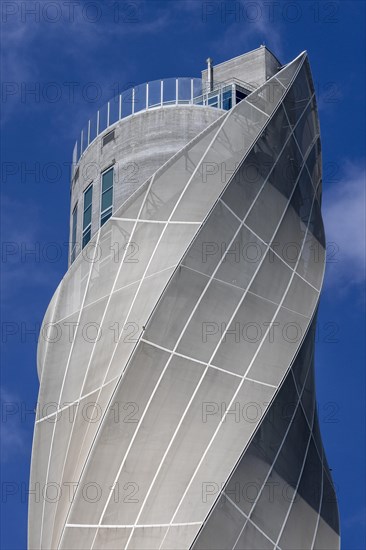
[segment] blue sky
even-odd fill
[[[82,125],[118,90],[150,80],[179,76],[199,76],[209,55],[218,63],[265,43],[284,64],[304,50],[308,51],[317,91],[323,144],[324,181],[323,210],[329,247],[327,272],[320,307],[316,366],[318,403],[323,438],[338,493],[344,550],[365,549],[365,360],[364,272],[365,256],[365,184],[365,3],[361,1],[323,2],[271,2],[171,1],[124,2],[74,1],[72,6],[65,1],[41,2],[1,2],[2,34],[2,189],[2,355],[1,392],[3,401],[1,470],[3,495],[1,547],[5,550],[26,548],[28,481],[35,406],[38,388],[36,368],[36,333],[53,292],[67,268],[70,162],[73,144]]]

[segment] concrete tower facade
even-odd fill
[[[315,404],[314,357],[316,311],[324,273],[325,243],[321,212],[321,154],[316,103],[309,65],[305,52],[284,67],[263,47],[203,71],[201,79],[175,79],[147,84],[121,95],[84,128],[75,150],[71,189],[70,265],[46,312],[38,348],[39,404],[33,444],[31,485],[38,483],[46,497],[36,501],[30,497],[29,548],[51,549],[258,549],[339,549],[339,520],[334,488],[321,440]]]

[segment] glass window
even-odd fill
[[[103,173],[102,176],[102,192],[104,192],[109,189],[113,187],[113,168],[110,168],[110,169]]]
[[[84,221],[83,225],[85,230],[91,223],[91,205],[84,210]]]
[[[112,203],[112,188],[110,188],[102,194],[101,206],[102,212],[107,208],[109,208]]]
[[[90,241],[91,235],[91,228],[92,206],[92,196],[93,188],[92,183],[84,192],[84,197],[83,220],[83,231],[82,244],[82,248],[84,248],[86,244]]]
[[[92,202],[92,185],[90,185],[86,190],[84,193],[84,210],[90,206],[91,206]]]
[[[113,194],[113,167],[102,174],[102,183],[101,206],[101,219],[100,224],[101,226],[109,219],[112,214]]]
[[[91,238],[91,227],[88,227],[90,228],[83,232],[82,247],[83,248],[87,245]]]
[[[75,260],[76,252],[76,241],[77,221],[77,204],[76,204],[73,210],[72,215],[72,231],[71,236],[72,234],[71,243],[71,263]]]
[[[221,107],[225,110],[230,110],[232,107],[232,92],[230,89],[229,91],[225,91],[223,94],[223,107]]]
[[[217,95],[214,96],[209,98],[208,100],[208,104],[210,107],[214,107],[216,108],[218,107],[218,103],[219,99]]]

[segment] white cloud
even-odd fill
[[[327,240],[328,258],[326,277],[326,288],[333,288],[339,286],[345,289],[353,285],[363,283],[365,279],[365,173],[364,168],[347,162],[342,178],[335,187],[324,193],[323,202],[323,216]]]

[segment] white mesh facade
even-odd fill
[[[69,269],[50,304],[43,324],[62,329],[51,338],[40,340],[38,354],[40,381],[39,405],[33,445],[31,483],[50,490],[46,498],[30,501],[28,547],[48,549],[258,549],[339,549],[338,514],[333,485],[322,446],[316,414],[313,369],[315,317],[324,272],[325,244],[321,213],[321,168],[319,130],[314,92],[306,54],[301,55],[220,118],[176,154],[126,201],[97,233]]]

